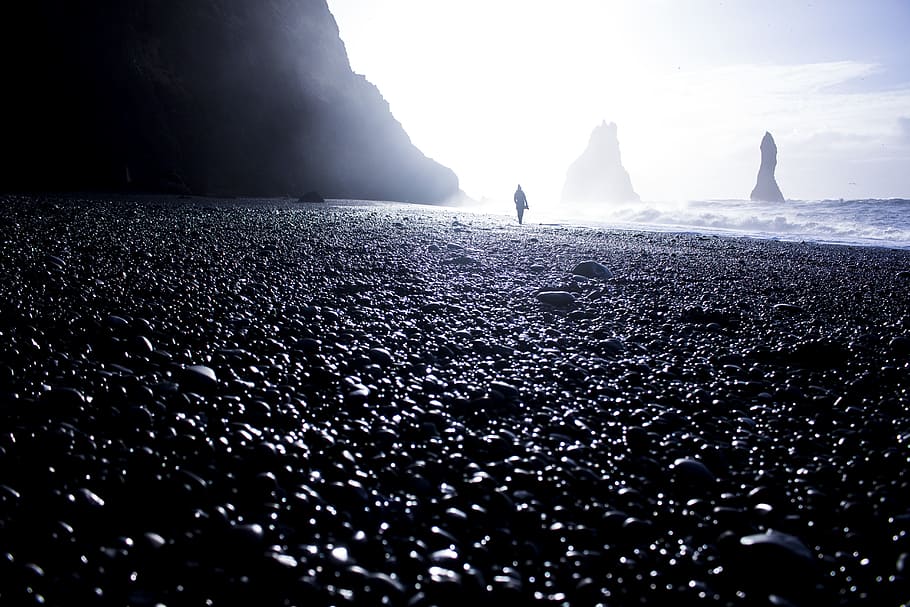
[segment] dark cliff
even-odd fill
[[[570,166],[562,194],[562,201],[570,203],[586,203],[639,201],[639,196],[634,192],[629,174],[622,165],[616,124],[604,122],[595,128],[590,138],[588,146],[581,156]]]
[[[756,201],[784,202],[784,198],[776,181],[775,174],[777,162],[777,146],[771,134],[766,132],[760,145],[761,157],[761,162],[757,178],[757,183],[750,196],[751,200]]]
[[[105,190],[188,191],[201,194],[297,195],[314,189],[329,197],[441,202],[459,192],[455,173],[426,157],[414,147],[375,86],[352,72],[338,28],[324,0],[194,0],[96,0],[84,3],[64,0],[34,0],[4,8],[0,61],[4,82],[0,106],[6,160],[0,173],[0,188],[20,190]]]

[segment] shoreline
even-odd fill
[[[910,414],[905,397],[910,384],[910,250],[525,224],[444,207],[128,198],[125,203],[5,197],[0,206],[0,297],[7,309],[0,321],[0,542],[0,598],[16,602],[38,594],[52,604],[251,602],[270,605],[306,599],[315,604],[484,604],[509,600],[524,604],[673,603],[763,604],[773,595],[794,604],[897,604],[907,584]],[[613,277],[580,277],[572,271],[586,259],[604,264]]]
[[[824,236],[799,233],[777,233],[733,227],[687,224],[637,222],[621,219],[598,219],[582,216],[572,212],[563,215],[555,214],[553,210],[545,210],[542,218],[529,217],[524,226],[551,227],[567,227],[619,233],[645,233],[699,236],[818,245],[885,249],[910,251],[910,241],[865,237]],[[239,206],[285,205],[291,208],[305,207],[309,205],[328,207],[371,207],[423,209],[428,212],[441,211],[502,220],[506,224],[515,224],[511,203],[504,203],[495,208],[478,204],[438,204],[411,202],[343,199],[328,199],[322,202],[305,202],[291,196],[265,197],[140,194],[128,193],[100,193],[87,192],[67,194],[44,193],[38,194],[14,194],[10,196],[63,201],[68,200],[115,200],[120,202],[141,201],[148,203],[165,204],[194,202],[204,204]],[[683,201],[643,202],[638,205],[721,204],[770,204],[755,201],[718,199],[701,201]],[[835,200],[812,201],[791,200],[787,203],[818,204],[839,202]],[[907,203],[905,199],[894,198],[872,201],[879,203]],[[868,204],[869,200],[846,200],[852,204]]]

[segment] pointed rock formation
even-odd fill
[[[761,163],[757,178],[757,183],[750,196],[751,200],[756,201],[785,202],[784,198],[775,179],[775,172],[777,161],[777,147],[771,134],[766,132],[760,145],[761,155]]]
[[[376,87],[352,71],[339,30],[325,0],[195,0],[191,2],[161,2],[154,0],[103,0],[81,3],[47,0],[15,3],[0,24],[0,68],[5,88],[0,98],[0,127],[5,148],[15,151],[0,173],[0,190],[99,190],[186,191],[215,195],[298,196],[316,190],[326,197],[441,202],[458,193],[458,179],[451,170],[426,157],[413,144]]]
[[[604,122],[592,131],[587,149],[569,168],[562,194],[562,201],[572,203],[640,201],[640,199],[633,189],[629,175],[622,165],[616,124]]]

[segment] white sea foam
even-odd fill
[[[623,204],[608,204],[582,208],[559,207],[540,210],[532,209],[525,217],[532,223],[568,223],[630,229],[677,232],[691,232],[785,240],[910,249],[910,200],[888,199],[884,200],[834,200],[804,201],[790,200],[783,203],[760,202],[740,200],[718,200],[667,202],[642,202]],[[499,205],[499,211],[506,209],[507,205]]]

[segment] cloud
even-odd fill
[[[745,86],[742,92],[750,94],[768,95],[797,93],[802,94],[823,92],[838,85],[875,74],[882,70],[880,65],[873,63],[850,61],[838,61],[806,64],[782,65],[743,64],[704,69],[688,74],[684,73],[680,75],[681,80],[709,87],[726,84],[736,84]]]
[[[876,162],[882,163],[876,174],[888,174],[888,194],[910,191],[910,178],[901,178],[910,140],[910,118],[906,118],[906,108],[910,106],[910,88],[881,90],[864,87],[861,79],[884,69],[875,63],[840,61],[836,62],[790,65],[734,65],[679,73],[667,78],[655,78],[638,91],[635,111],[615,118],[621,127],[622,154],[638,191],[646,198],[664,199],[676,197],[737,197],[752,184],[758,161],[758,143],[766,129],[773,133],[780,149],[779,171],[790,186],[784,194],[801,198],[839,197],[835,182],[845,168],[855,171],[864,184],[875,184],[870,167]],[[868,195],[881,195],[885,190],[870,190]],[[902,136],[896,137],[895,120]]]

